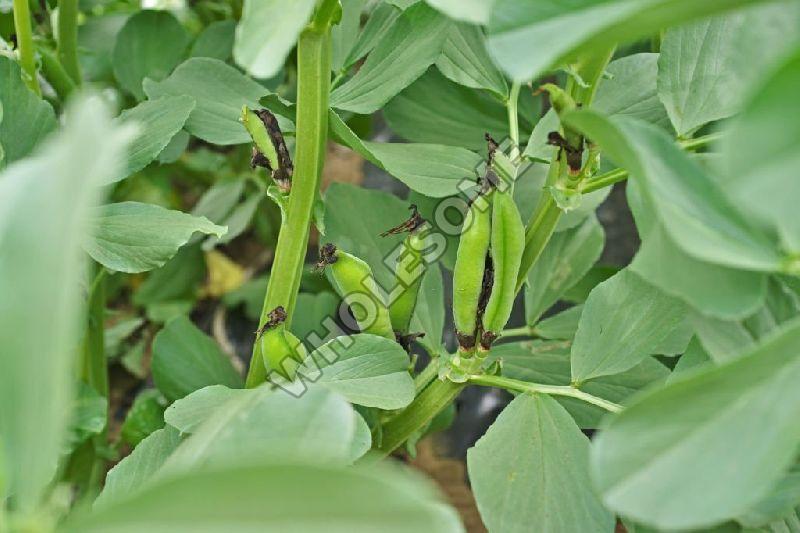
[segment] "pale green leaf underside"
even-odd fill
[[[213,224],[203,217],[196,217],[179,211],[169,210],[153,204],[146,204],[135,202],[123,202],[115,204],[109,204],[95,209],[89,219],[89,225],[93,238],[84,242],[84,249],[97,261],[111,270],[131,273],[148,271],[164,265],[189,239],[196,232],[215,235],[219,237],[225,234],[227,228]]]

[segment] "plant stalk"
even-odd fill
[[[521,82],[514,82],[511,87],[508,99],[506,106],[508,115],[509,131],[510,138],[513,144],[509,156],[512,161],[516,159],[519,155],[519,136],[518,113],[518,100],[521,87]]]
[[[298,77],[295,165],[286,218],[278,238],[268,287],[259,324],[259,328],[266,322],[268,313],[278,306],[283,306],[287,313],[286,326],[290,325],[304,264],[308,244],[312,212],[319,185],[319,177],[324,163],[330,86],[331,51],[330,24],[314,22],[308,25],[299,38],[297,49]],[[266,379],[266,370],[261,353],[260,342],[255,342],[246,383],[246,387],[256,387]]]
[[[95,264],[95,275],[89,293],[87,307],[88,315],[86,329],[82,345],[81,379],[104,397],[108,397],[109,390],[104,338],[104,318],[106,300],[105,293],[105,282],[106,270],[102,266]]]
[[[58,31],[58,43],[57,52],[60,62],[75,84],[79,86],[81,83],[80,67],[78,59],[78,46],[77,42],[78,36],[77,24],[78,14],[78,0],[59,0],[58,5],[58,19],[57,23]]]
[[[44,46],[40,46],[38,49],[41,58],[43,75],[53,88],[63,103],[75,88],[75,84],[58,59],[53,51]]]
[[[27,0],[13,0],[13,14],[19,61],[23,74],[23,78],[27,86],[36,94],[41,96],[41,89],[38,81],[36,69],[35,52],[32,29],[30,8]]]
[[[421,429],[454,400],[467,384],[448,381],[443,381],[435,378],[402,412],[387,422],[383,427],[383,437],[377,451],[384,456],[388,455],[400,446],[413,434]]]
[[[618,412],[622,410],[622,406],[590,394],[571,386],[560,386],[531,383],[509,378],[499,376],[477,375],[469,377],[469,382],[480,385],[498,387],[523,393],[539,393],[556,396],[563,396],[575,398],[600,407],[610,412]]]

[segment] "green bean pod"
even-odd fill
[[[426,264],[422,256],[422,252],[424,244],[418,232],[414,231],[408,235],[404,241],[404,252],[409,259],[398,261],[396,275],[399,280],[408,272],[415,272],[421,265],[423,269],[419,275],[415,276],[411,283],[404,287],[401,293],[390,305],[390,317],[393,329],[397,332],[408,333],[410,323],[417,300]]]
[[[307,356],[307,350],[300,340],[285,328],[286,312],[281,306],[269,313],[267,323],[259,330],[258,335],[263,359],[266,368],[276,372],[288,380],[292,380],[298,363],[302,363]]]
[[[425,247],[423,235],[430,227],[418,211],[417,206],[412,204],[410,207],[412,214],[410,218],[399,225],[381,233],[382,237],[408,232],[402,244],[403,247],[395,267],[395,280],[401,292],[389,305],[392,326],[396,334],[403,335],[408,333],[410,323],[417,300],[420,287],[427,266],[422,253]]]
[[[492,289],[483,315],[482,324],[481,348],[488,349],[507,322],[511,313],[516,294],[516,282],[525,243],[525,229],[515,202],[510,194],[497,191],[494,196],[491,219],[491,253],[494,271]]]
[[[459,242],[453,274],[453,315],[459,347],[465,351],[474,348],[477,331],[480,296],[483,290],[484,270],[491,239],[492,201],[494,191],[490,189],[485,193],[479,194],[470,206]]]
[[[330,267],[333,280],[344,300],[350,307],[362,332],[381,336],[391,340],[395,340],[389,310],[381,296],[381,290],[376,281],[368,264],[362,260],[337,248],[332,244],[326,244],[321,248],[319,268]]]
[[[267,108],[255,111],[243,106],[240,120],[249,134],[254,145],[251,163],[251,167],[265,167],[282,192],[286,193],[290,191],[293,172],[293,165],[276,117]]]

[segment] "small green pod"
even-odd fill
[[[483,315],[481,345],[482,349],[488,349],[507,322],[511,313],[516,294],[516,283],[525,243],[525,230],[517,207],[511,195],[497,191],[493,200],[491,231],[491,253],[494,271],[492,289]]]
[[[408,232],[403,242],[403,247],[395,267],[395,281],[400,292],[389,305],[391,323],[395,333],[403,335],[408,333],[410,323],[417,300],[419,291],[427,266],[422,253],[425,248],[425,240],[423,235],[430,226],[426,222],[419,213],[417,206],[411,204],[412,216],[401,224],[382,233],[382,237]]]
[[[367,263],[360,259],[339,249],[334,245],[329,243],[323,246],[320,252],[320,262],[318,266],[323,268],[329,265],[334,282],[343,298],[353,311],[354,317],[362,332],[381,336],[394,341],[395,337],[388,308],[381,296],[382,292],[374,278],[371,269]]]
[[[475,198],[470,206],[459,242],[453,274],[453,315],[459,346],[464,349],[474,348],[477,329],[479,303],[483,287],[484,269],[487,255],[490,247],[492,211],[491,203],[494,192],[490,189],[486,194],[482,193]]]
[[[267,369],[276,372],[288,380],[292,380],[298,363],[302,363],[307,356],[307,350],[300,340],[285,328],[286,314],[284,308],[280,306],[268,314],[268,320],[258,333],[262,356]]]
[[[290,191],[293,172],[293,165],[281,131],[276,116],[266,109],[254,111],[243,105],[240,120],[249,134],[254,145],[251,163],[251,167],[265,167],[282,192],[286,193]]]
[[[405,286],[400,294],[390,305],[390,317],[393,329],[403,334],[408,333],[410,323],[417,300],[426,264],[423,259],[421,251],[424,245],[421,238],[417,232],[411,232],[404,241],[404,254],[408,254],[408,259],[402,259],[398,262],[397,270],[404,269],[403,273],[398,272],[397,277],[403,276],[407,272],[415,272],[422,265],[421,274],[414,276],[413,280],[409,285]]]

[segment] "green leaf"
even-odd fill
[[[752,3],[758,0],[718,0],[711,2],[698,2],[691,0],[578,0],[567,2],[560,0],[539,0],[533,4],[530,0],[496,0],[488,26],[488,49],[500,66],[513,78],[520,81],[536,78],[547,71],[575,58],[581,51],[598,49],[651,35],[666,27]]]
[[[331,29],[331,68],[334,73],[338,72],[345,67],[345,61],[355,46],[359,38],[362,11],[367,0],[342,0],[342,18],[339,24],[338,24]]]
[[[443,47],[441,55],[436,61],[437,68],[449,79],[464,86],[477,89],[484,89],[494,92],[499,98],[504,99],[508,97],[508,85],[505,79],[494,64],[486,51],[484,34],[479,27],[463,23],[457,23],[450,29],[450,33]]]
[[[392,130],[409,141],[425,143],[433,143],[464,147],[473,150],[485,151],[486,147],[484,136],[486,132],[501,140],[507,131],[507,114],[502,104],[484,92],[471,90],[448,80],[436,69],[431,69],[385,105],[383,112],[386,120]]]
[[[767,276],[762,273],[739,270],[701,261],[690,256],[675,244],[662,225],[655,217],[655,209],[650,207],[640,193],[640,185],[634,181],[629,181],[626,186],[628,203],[634,215],[642,244],[630,267],[635,272],[666,293],[680,298],[703,314],[727,320],[742,318],[751,314],[761,306],[765,296]]]
[[[201,424],[216,410],[233,398],[248,394],[246,389],[233,389],[220,385],[210,385],[194,391],[186,396],[175,401],[164,412],[164,422],[177,429],[183,434],[193,434]]]
[[[727,172],[724,186],[732,198],[751,219],[766,231],[776,234],[782,249],[792,255],[794,264],[789,266],[796,275],[800,270],[797,259],[800,255],[800,226],[798,222],[796,201],[800,192],[797,181],[794,177],[800,161],[800,128],[795,121],[787,121],[786,117],[795,115],[800,109],[796,96],[797,85],[800,80],[800,54],[796,54],[787,61],[754,92],[740,118],[731,129],[729,137],[723,141],[724,162]]]
[[[492,7],[496,0],[424,0],[429,4],[449,17],[457,20],[461,20],[477,24],[484,25],[489,22]]]
[[[340,394],[352,403],[389,410],[404,408],[414,399],[414,384],[409,372],[409,357],[399,344],[384,338],[368,334],[359,334],[347,337],[339,337],[328,342],[312,352],[309,359],[297,372],[306,375],[315,380],[318,376],[320,385]]]
[[[169,77],[162,81],[147,79],[144,83],[144,89],[149,99],[156,99],[163,96],[189,95],[195,99],[196,105],[186,124],[186,131],[210,143],[224,145],[249,143],[251,138],[239,121],[243,105],[252,108],[260,108],[259,100],[270,93],[267,89],[224,62],[210,58],[192,58],[180,64]]]
[[[620,118],[609,119],[590,111],[579,111],[568,116],[566,120],[601,145],[613,160],[628,170],[641,186],[643,195],[655,209],[657,217],[675,243],[690,255],[701,260],[726,266],[759,271],[775,271],[781,267],[782,257],[770,237],[753,228],[726,196],[719,184],[694,160],[685,153],[662,131],[643,122]]]
[[[143,440],[156,431],[164,427],[164,413],[166,402],[160,392],[154,389],[148,389],[138,394],[126,416],[121,428],[121,439],[134,448]]]
[[[141,101],[146,97],[141,83],[147,78],[158,81],[167,77],[183,58],[189,41],[188,33],[170,12],[161,10],[156,11],[146,10],[135,14],[128,19],[118,34],[112,55],[114,74],[121,87]]]
[[[176,162],[183,154],[187,148],[191,137],[189,133],[184,130],[179,130],[172,138],[158,155],[157,157],[157,161],[162,164],[167,164]]]
[[[649,53],[640,53],[621,58],[611,62],[605,70],[611,79],[603,79],[599,85],[592,107],[610,116],[625,116],[639,119],[659,126],[671,131],[670,122],[667,112],[659,97],[657,83],[659,54]]]
[[[73,517],[62,529],[67,533],[117,533],[146,530],[152,533],[181,533],[201,529],[239,533],[258,531],[274,532],[294,530],[309,533],[356,531],[379,531],[387,533],[422,531],[433,533],[456,533],[464,531],[455,512],[444,504],[429,482],[410,472],[386,465],[376,465],[371,468],[340,468],[318,465],[268,465],[256,463],[223,469],[206,470],[162,480],[136,495],[96,510],[92,514]]]
[[[442,341],[445,319],[445,311],[444,288],[441,271],[437,263],[429,264],[421,283],[416,306],[413,313],[410,330],[412,332],[423,332],[426,336],[416,339],[418,343],[425,347],[430,355],[436,355],[443,351]]]
[[[331,92],[331,107],[369,115],[381,107],[394,96],[422,75],[429,66],[434,63],[439,56],[450,29],[450,22],[421,1],[403,12],[369,55],[366,61],[354,77]]]
[[[164,265],[195,232],[222,236],[227,229],[213,224],[205,218],[196,217],[179,211],[168,210],[156,205],[133,202],[124,202],[102,206],[94,210],[89,223],[94,238],[84,243],[84,249],[97,261],[111,270],[133,273],[147,271]]]
[[[467,453],[468,470],[472,487],[481,516],[488,529],[507,533],[536,531],[559,532],[598,531],[613,531],[615,519],[603,506],[591,486],[588,472],[589,460],[589,441],[581,432],[564,409],[552,398],[542,395],[531,396],[522,394],[515,399],[503,411],[485,434]]]
[[[327,317],[333,319],[337,316],[340,299],[334,293],[327,291],[315,293],[302,293],[298,294],[291,326],[291,330],[299,339],[304,340],[314,332],[322,338],[326,335],[324,322]],[[263,303],[263,295],[259,304]]]
[[[268,385],[254,389],[250,389],[236,395],[210,414],[168,459],[161,474],[165,476],[207,465],[221,465],[260,459],[280,461],[285,463],[304,462],[346,464],[350,458],[353,439],[358,435],[356,413],[343,397],[322,387],[312,386],[298,397],[279,389],[273,391]]]
[[[772,488],[767,495],[738,517],[737,521],[746,527],[758,527],[767,525],[784,517],[794,513],[800,499],[800,466],[794,465]]]
[[[154,477],[164,463],[181,442],[180,432],[169,426],[154,432],[138,444],[132,452],[108,472],[103,490],[95,502],[95,509],[102,509],[117,501],[123,501],[131,496],[144,489],[153,482]]]
[[[793,48],[800,40],[800,7],[795,2],[785,1],[738,11],[668,30],[662,40],[658,77],[659,94],[679,135],[685,136],[707,123],[733,115],[738,109],[744,96],[754,82],[771,70],[776,58]]]
[[[35,95],[25,84],[18,64],[8,57],[0,56],[0,121],[0,144],[4,152],[4,158],[0,157],[0,168],[28,155],[39,142],[57,126],[55,114],[51,105]]]
[[[569,385],[571,380],[569,342],[536,340],[501,344],[492,348],[490,358],[502,362],[502,376],[523,381],[562,386]],[[581,385],[581,390],[614,403],[621,403],[637,391],[663,382],[670,374],[668,369],[652,357],[647,357],[638,365],[622,373],[597,378]],[[594,429],[600,427],[600,421],[607,413],[604,409],[574,398],[564,397],[556,397],[557,401],[567,410],[581,428]]]
[[[221,61],[226,61],[232,57],[233,51],[236,22],[232,20],[215,21],[208,25],[197,37],[192,46],[190,54],[191,57],[207,57],[217,59]]]
[[[413,143],[383,143],[362,141],[363,145],[387,172],[399,179],[412,189],[424,195],[436,198],[451,196],[460,192],[459,184],[466,180],[472,182],[477,181],[477,169],[483,160],[479,155],[466,149],[450,146]]]
[[[150,306],[161,303],[179,301],[189,301],[190,307],[195,297],[196,287],[202,282],[206,275],[206,266],[203,254],[198,245],[188,245],[178,250],[177,254],[162,267],[151,272],[146,279],[136,291],[133,296],[133,303],[138,306]]]
[[[572,373],[573,381],[580,382],[599,376],[614,374],[630,369],[652,353],[683,321],[687,308],[678,300],[667,295],[626,269],[600,284],[592,290],[585,304],[571,351]]]
[[[138,135],[129,148],[127,163],[122,172],[106,183],[112,183],[120,180],[142,169],[155,159],[163,151],[170,141],[183,127],[195,106],[194,100],[188,96],[174,96],[143,102],[133,108],[123,111],[116,120],[121,123],[132,123],[138,125]]]
[[[599,257],[604,247],[605,235],[602,227],[593,215],[578,227],[553,235],[540,256],[528,274],[524,297],[526,321],[529,325],[535,324],[541,315],[555,303],[567,290],[584,276]]]
[[[106,426],[108,415],[107,400],[93,388],[83,382],[79,382],[76,395],[71,406],[70,420],[67,430],[66,443],[61,453],[67,454],[71,453],[81,444],[91,437],[100,433]]]
[[[289,6],[279,0],[245,0],[241,19],[237,27],[233,53],[236,63],[254,76],[260,78],[269,78],[275,75],[282,67],[287,56],[294,46],[303,28],[310,19],[316,3],[316,0],[295,0]]]
[[[583,305],[578,305],[561,312],[537,323],[533,329],[534,334],[538,337],[546,339],[560,339],[564,340],[573,338],[577,330],[583,308]]]
[[[709,525],[737,516],[766,495],[794,459],[800,431],[795,419],[800,405],[800,390],[795,386],[800,376],[800,322],[795,322],[745,356],[718,367],[695,373],[642,396],[613,419],[594,442],[592,460],[595,481],[609,507],[619,513],[655,527],[666,529],[688,529]]]
[[[731,360],[750,351],[757,339],[749,332],[741,322],[735,321],[725,321],[702,316],[694,316],[692,322],[700,344],[712,361],[720,363]]]
[[[78,289],[82,278],[80,244],[83,240],[85,219],[99,192],[96,185],[117,171],[132,133],[130,129],[113,125],[107,108],[99,97],[77,96],[67,108],[64,128],[47,141],[33,156],[8,166],[0,175],[0,294],[7,295],[0,299],[0,432],[3,441],[2,462],[5,466],[6,488],[14,497],[15,509],[33,509],[55,472],[68,420],[75,349],[79,344],[77,326],[81,308]]]
[[[159,390],[171,401],[181,398],[194,391],[209,385],[221,384],[233,388],[240,388],[243,383],[241,376],[237,373],[229,359],[212,339],[195,327],[187,317],[179,317],[170,321],[156,336],[153,343],[152,373],[154,381]]]
[[[337,183],[333,183],[327,190],[325,195],[327,232],[325,241],[334,243],[339,248],[360,258],[369,264],[378,284],[385,289],[393,288],[395,281],[394,270],[385,264],[384,260],[398,245],[404,237],[400,235],[392,235],[380,238],[381,233],[408,218],[408,205],[395,196],[379,191],[365,189],[355,186]],[[358,217],[351,216],[355,212],[359,213]]]
[[[355,43],[340,67],[340,71],[350,67],[373,49],[391,27],[403,11],[390,4],[381,2],[372,10],[364,27],[358,35],[358,39]]]
[[[704,349],[697,337],[693,337],[690,342],[684,354],[679,359],[668,379],[666,383],[670,383],[678,379],[682,379],[689,372],[691,372],[705,365],[713,364],[711,359]]]

